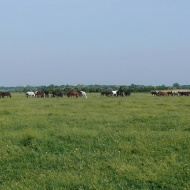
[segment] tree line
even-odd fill
[[[52,84],[48,86],[32,86],[28,85],[26,86],[22,86],[10,87],[0,86],[0,91],[22,92],[33,91],[44,91],[46,90],[51,92],[52,91],[57,90],[66,91],[70,91],[75,90],[84,91],[88,93],[99,93],[103,91],[107,91],[118,90],[120,89],[124,91],[139,92],[149,92],[153,90],[166,90],[171,89],[169,90],[176,89],[190,89],[190,85],[181,85],[177,83],[175,83],[171,86],[162,85],[160,86],[154,86],[148,85],[150,86],[132,84],[130,85],[97,85],[99,84],[91,85],[80,85],[80,84],[75,86],[73,85],[56,85]]]

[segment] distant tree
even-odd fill
[[[174,83],[173,86],[173,88],[180,88],[180,84],[178,83]]]
[[[64,89],[65,92],[71,91],[75,89],[75,87],[74,86],[66,85]]]
[[[157,86],[157,90],[167,90],[169,88],[167,86],[163,85],[159,86]]]
[[[124,92],[126,92],[128,89],[128,87],[124,85],[123,85],[121,86],[120,86],[118,90],[120,90]]]
[[[23,92],[24,91],[24,87],[22,86],[19,86],[15,87],[14,91],[15,89],[15,92]]]

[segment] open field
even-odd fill
[[[11,189],[57,189],[82,190],[93,189],[102,190],[111,189],[115,190],[138,189],[190,189],[190,97],[181,96],[159,97],[154,97],[149,94],[134,93],[129,97],[103,97],[98,94],[87,94],[89,99],[81,98],[26,98],[24,94],[20,94],[14,93],[11,98],[0,98],[0,189],[6,190]]]

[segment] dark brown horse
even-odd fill
[[[122,98],[124,95],[124,91],[122,90],[118,90],[117,93],[117,97],[121,96]]]
[[[56,90],[52,92],[52,97],[63,97],[63,95],[64,95],[62,91],[58,90]]]
[[[180,96],[189,96],[190,94],[190,92],[188,91],[180,91],[178,92]]]
[[[112,96],[112,92],[110,91],[104,91],[100,93],[102,94],[100,95],[105,96],[103,95],[108,96]]]
[[[0,97],[4,98],[6,96],[11,98],[11,93],[9,92],[0,92]]]
[[[124,94],[126,95],[124,96],[130,96],[131,94],[131,92],[130,91],[126,91]]]
[[[71,92],[67,92],[67,96],[70,97],[74,97],[79,98],[77,97],[82,96],[82,93],[79,91],[69,91]]]

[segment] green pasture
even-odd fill
[[[190,97],[181,97],[177,96],[163,97],[154,97],[147,93],[134,93],[129,97],[104,97],[99,94],[87,94],[88,98],[70,98],[66,97],[60,98],[26,98],[24,93],[13,93],[11,98],[0,98],[0,189],[6,190],[13,189],[24,189],[28,190],[45,189],[50,190],[54,189],[77,190],[128,190],[149,189],[186,190],[190,189]]]

